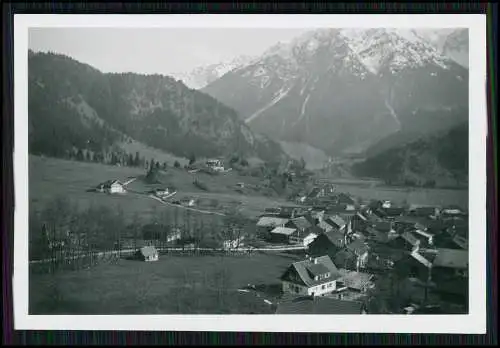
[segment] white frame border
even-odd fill
[[[487,132],[486,105],[486,16],[477,14],[370,15],[217,15],[213,14],[165,15],[115,15],[15,14],[14,19],[14,135],[14,162],[15,212],[13,297],[15,330],[135,330],[158,331],[223,331],[268,332],[415,333],[433,333],[486,334],[486,136]],[[28,177],[28,126],[27,73],[28,31],[30,27],[71,27],[186,28],[312,28],[331,27],[452,28],[461,27],[469,29],[469,173],[469,229],[475,232],[469,243],[469,294],[469,315],[362,315],[358,316],[340,315],[302,315],[189,315],[28,315],[28,210],[29,204]]]

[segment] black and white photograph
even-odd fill
[[[486,37],[484,16],[468,15],[421,17],[408,21],[403,16],[359,15],[303,16],[256,15],[260,21],[229,15],[130,16],[126,19],[70,15],[41,16],[25,15],[16,22],[15,73],[15,182],[16,194],[14,287],[17,321],[25,328],[102,329],[291,331],[329,331],[426,332],[480,332],[485,329],[486,152]]]

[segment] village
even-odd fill
[[[250,253],[259,251],[282,250],[303,255],[301,261],[291,262],[284,274],[275,274],[281,283],[281,294],[274,304],[276,314],[381,314],[385,313],[420,314],[452,312],[466,313],[468,300],[468,228],[467,213],[457,206],[437,206],[399,205],[388,200],[363,202],[345,192],[339,192],[333,184],[317,182],[307,194],[296,197],[293,205],[269,207],[263,209],[250,226],[228,226],[217,243],[198,244],[195,237],[181,228],[171,228],[165,236],[165,226],[146,225],[143,229],[141,245],[123,240],[119,250],[132,250],[136,258],[145,261],[157,261],[165,250],[175,250],[203,252],[210,251],[237,253]],[[168,188],[157,188],[146,193],[152,198],[188,209],[196,209],[196,198],[189,197],[173,200],[177,192]],[[135,179],[131,178],[125,184],[113,179],[97,186],[97,191],[118,194],[126,193],[126,185]],[[226,170],[220,160],[207,160],[206,164],[209,169],[222,173]],[[254,286],[248,283],[245,292],[251,291]]]

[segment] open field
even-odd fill
[[[166,211],[181,216],[186,213],[184,209],[160,203],[143,194],[154,187],[173,185],[178,193],[171,199],[176,200],[185,197],[193,197],[199,199],[200,209],[215,208],[215,210],[231,206],[238,206],[241,202],[242,212],[252,218],[266,207],[285,203],[284,200],[260,195],[256,190],[244,195],[234,190],[236,182],[244,182],[249,186],[258,184],[258,178],[248,177],[241,177],[235,172],[217,175],[201,174],[190,174],[182,169],[168,168],[165,180],[166,184],[158,185],[146,184],[141,178],[145,173],[141,168],[118,167],[92,163],[68,161],[59,159],[29,156],[29,178],[30,210],[37,211],[43,208],[46,203],[57,196],[64,196],[73,200],[82,208],[92,205],[99,206],[120,207],[128,218],[135,213],[142,217],[148,218],[161,211]],[[131,176],[140,178],[129,185],[129,189],[137,193],[128,193],[121,195],[110,195],[93,192],[87,192],[87,190],[106,180],[117,179],[124,181]],[[207,185],[210,191],[202,191],[192,184],[195,175]]]
[[[265,303],[264,299],[274,302],[280,282],[279,278],[286,268],[300,257],[285,253],[267,254],[246,255],[248,256],[183,256],[161,255],[158,262],[146,262],[122,260],[115,264],[102,265],[86,270],[43,275],[37,274],[30,274],[30,314],[173,314],[177,313],[188,314],[272,313],[271,306]],[[259,288],[266,288],[261,292],[240,293],[236,290],[252,283]]]
[[[406,202],[410,204],[435,205],[443,206],[448,205],[458,205],[464,209],[468,209],[468,190],[436,189],[414,188],[415,189],[396,188],[376,186],[371,188],[367,187],[362,187],[355,185],[348,185],[338,184],[337,187],[338,191],[352,194],[354,196],[360,197],[363,199],[369,199],[390,200],[396,203],[401,203]]]

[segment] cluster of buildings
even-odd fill
[[[466,311],[468,296],[468,216],[459,207],[397,206],[388,201],[373,201],[366,204],[359,204],[347,194],[335,192],[331,185],[313,188],[300,206],[269,209],[257,221],[257,233],[267,241],[304,246],[308,250],[306,259],[292,264],[281,277],[283,296],[278,306],[278,313],[316,314],[328,311],[332,314],[345,314],[349,307],[353,313],[368,313],[373,310],[367,304],[377,292],[373,290],[379,279],[390,279],[399,286],[408,282],[415,285],[407,290],[391,292],[387,297],[398,297],[401,303],[415,302],[426,304],[433,302],[459,307]],[[402,306],[397,309],[402,311],[406,307]]]

